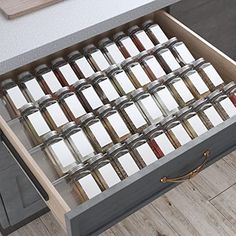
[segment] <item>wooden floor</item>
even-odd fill
[[[221,236],[236,235],[236,151],[227,156],[203,171],[197,176],[191,180],[180,185],[166,194],[113,227],[100,236],[170,236],[174,235],[187,236],[196,236],[200,235],[207,236]],[[66,236],[50,213],[43,216],[15,232],[10,236]]]

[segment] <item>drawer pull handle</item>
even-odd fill
[[[179,183],[192,178],[198,174],[199,174],[199,172],[203,169],[207,162],[210,155],[210,150],[206,150],[203,154],[203,156],[204,160],[202,164],[201,164],[196,168],[188,173],[182,176],[173,178],[164,177],[159,180],[163,183]]]

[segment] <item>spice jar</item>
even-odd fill
[[[78,97],[83,105],[84,108],[89,112],[91,112],[97,109],[103,105],[103,103],[99,97],[97,93],[91,84],[88,84],[85,79],[80,79],[80,80],[76,82],[73,86],[76,92]]]
[[[89,78],[89,82],[93,85],[99,96],[103,102],[104,103],[110,103],[114,101],[116,99],[120,97],[118,93],[115,88],[107,76],[106,78],[102,72],[97,72],[90,77]]]
[[[204,98],[205,97],[210,94],[210,91],[206,84],[203,80],[199,74],[196,70],[192,69],[192,67],[188,65],[186,65],[178,70],[178,73],[180,77],[184,80],[187,86],[196,99]]]
[[[234,105],[236,106],[236,86],[235,82],[231,81],[233,82],[228,83],[230,84],[225,85],[223,89],[224,93],[228,95],[228,96],[231,100]]]
[[[46,94],[53,94],[61,88],[62,88],[62,86],[56,76],[53,72],[47,65],[43,64],[39,66],[35,69],[35,70],[37,77],[38,75],[39,82],[45,93]]]
[[[106,70],[106,74],[110,77],[114,84],[116,88],[120,95],[124,95],[128,94],[134,90],[135,90],[135,88],[133,84],[125,72],[116,65],[112,65]]]
[[[1,88],[3,92],[3,97],[6,103],[6,106],[11,117],[20,116],[20,113],[19,108],[28,103],[28,102],[18,86],[12,79],[7,79],[1,82]]]
[[[161,124],[166,131],[167,129],[168,138],[170,139],[174,146],[176,148],[180,147],[185,144],[192,140],[191,139],[191,138],[185,129],[182,124],[179,120],[176,120],[176,116],[171,115],[171,116],[166,117],[161,123]]]
[[[188,88],[182,79],[174,74],[175,73],[170,73],[164,77],[164,82],[170,89],[174,97],[180,106],[183,107],[187,106],[191,104],[195,101],[195,99],[193,95]]]
[[[85,54],[88,58],[96,70],[97,71],[102,71],[108,68],[110,65],[108,61],[102,52],[97,48],[96,48],[94,44],[90,44],[83,49]]]
[[[223,80],[216,70],[211,64],[212,63],[206,62],[202,57],[194,62],[193,63],[194,69],[197,70],[207,85],[210,90],[213,91],[217,88],[221,88],[224,86],[224,82]]]
[[[47,122],[52,130],[55,130],[60,131],[61,127],[68,122],[68,120],[65,114],[56,100],[53,99],[51,95],[46,95],[43,97],[38,101],[39,103],[40,110],[41,110],[44,117]]]
[[[140,29],[137,25],[135,25],[128,29],[128,33],[131,37],[139,50],[139,51],[148,50],[154,47],[154,45],[153,43],[144,30]]]
[[[129,36],[127,36],[124,32],[120,31],[121,32],[117,32],[113,37],[114,40],[117,44],[120,50],[124,56],[125,58],[132,57],[133,57],[139,54],[139,51],[134,43]]]
[[[79,163],[79,164],[71,169],[70,168],[69,175],[75,185],[75,189],[78,194],[80,202],[82,203],[98,195],[102,192],[98,184],[94,178],[88,166],[82,163]]]
[[[224,92],[220,91],[217,89],[208,96],[209,101],[213,104],[219,114],[223,120],[226,120],[236,115],[236,108],[228,96],[222,93]]]
[[[108,38],[106,37],[99,41],[99,47],[105,54],[109,60],[110,62],[110,64],[118,64],[122,62],[125,58],[121,52],[116,44]]]
[[[176,113],[179,109],[179,105],[178,104],[170,92],[168,88],[159,81],[154,81],[150,83],[149,83],[147,87],[147,91],[152,95],[155,101],[158,105],[160,109],[165,116]]]
[[[167,37],[159,25],[155,23],[151,20],[147,20],[149,21],[145,21],[142,26],[144,30],[145,30],[149,37],[155,45],[159,44],[160,43],[164,43],[168,41],[168,39]]]
[[[27,99],[28,100],[32,102],[37,102],[40,98],[44,96],[45,94],[37,80],[30,72],[26,71],[18,75],[18,81],[22,90],[22,91]]]
[[[115,142],[122,142],[131,135],[129,130],[126,125],[124,121],[118,112],[118,111],[112,108],[111,105],[107,104],[98,109],[97,113],[101,120],[105,128],[106,128],[110,135],[114,143]]]
[[[137,88],[138,88],[142,87],[152,81],[150,79],[148,76],[145,72],[141,65],[137,62],[133,62],[135,61],[131,58],[127,58],[121,65],[122,67],[126,72],[130,78],[132,82],[135,86]]]
[[[152,125],[146,128],[143,132],[143,133],[147,140],[149,145],[155,154],[158,159],[159,159],[172,152],[176,149],[175,148],[172,142],[169,137],[170,137],[168,133],[163,129],[160,124],[156,125]]]
[[[78,122],[79,124],[80,120],[79,118],[85,114],[86,114],[86,111],[78,98],[75,93],[70,91],[69,87],[63,87],[56,92],[56,96],[58,97],[59,101],[60,104],[63,110],[67,117],[70,121],[76,121],[77,124]]]
[[[91,113],[89,113],[81,117],[81,126],[82,126],[90,141],[93,145],[96,151],[102,153],[108,150],[113,144],[112,140],[102,123],[102,122]]]
[[[113,186],[121,181],[120,177],[119,176],[112,165],[111,164],[109,160],[104,158],[103,154],[100,153],[92,157],[88,160],[88,163],[92,172],[93,176],[96,180],[100,187],[103,191]]]
[[[191,109],[193,108],[188,107],[184,107],[186,108],[182,108],[176,115],[178,119],[179,120],[181,121],[184,127],[188,133],[191,138],[193,139],[203,134],[208,131],[208,130],[196,112]]]
[[[192,106],[193,110],[197,112],[202,121],[207,128],[208,129],[210,129],[218,125],[224,121],[216,110],[214,106],[207,100],[209,99],[201,99],[192,104]]]
[[[147,142],[143,135],[139,134],[135,134],[128,138],[125,142],[133,158],[136,158],[143,163],[143,166],[147,166],[159,159],[157,157]]]
[[[143,115],[138,108],[134,102],[129,100],[126,96],[121,96],[123,97],[119,98],[115,101],[115,105],[117,109],[120,113],[131,131],[135,133],[138,133],[148,126],[148,125]]]
[[[70,86],[76,82],[77,80],[78,82],[78,78],[71,66],[62,58],[60,57],[61,58],[56,58],[56,59],[52,61],[52,67],[53,69],[55,74],[60,82],[63,86]]]
[[[148,55],[150,54],[146,51],[142,51],[137,57],[137,59],[143,67],[146,73],[152,81],[155,80],[159,79],[163,76],[167,74],[165,72],[159,63],[153,55]]]
[[[178,60],[181,65],[185,65],[193,62],[195,59],[192,55],[188,48],[186,46],[182,41],[178,41],[178,40],[176,37],[172,37],[167,43],[166,41],[166,46],[172,51],[174,55]]]
[[[155,102],[153,98],[150,94],[146,92],[141,88],[139,88],[131,93],[131,97],[133,101],[135,101],[138,107],[143,114],[146,118],[146,119],[150,124],[159,122],[159,121],[163,119],[164,117],[156,102]]]
[[[160,63],[163,69],[168,73],[169,73],[178,69],[181,67],[174,56],[171,51],[162,44],[158,44],[151,50],[151,54],[153,54],[157,59]]]
[[[94,155],[95,155],[95,151],[87,137],[82,129],[73,122],[68,122],[70,123],[65,124],[62,129],[62,133],[69,145],[67,146],[71,147],[71,149],[72,151],[80,162],[83,162],[87,160]]]
[[[76,160],[69,148],[64,139],[58,135],[56,131],[51,131],[43,136],[44,145],[44,150],[54,166],[59,176],[62,176],[67,173],[72,167],[76,166]]]

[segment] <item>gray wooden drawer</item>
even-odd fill
[[[156,162],[90,200],[82,204],[78,204],[78,199],[73,190],[73,186],[67,181],[66,177],[58,179],[53,169],[42,152],[36,148],[29,153],[25,148],[5,121],[0,116],[0,127],[6,137],[19,155],[34,175],[48,195],[47,204],[59,222],[69,234],[74,236],[97,235],[114,224],[167,191],[175,186],[178,183],[164,183],[160,181],[164,177],[172,178],[184,175],[200,166],[199,171],[205,167],[200,164],[207,160],[206,167],[236,148],[236,116],[230,119],[201,136],[195,139]],[[91,39],[96,41],[100,38],[113,33],[117,30],[126,29],[131,24],[139,23],[147,19],[153,19],[160,24],[169,37],[176,36],[185,42],[196,58],[203,57],[214,65],[226,82],[236,78],[236,63],[167,13],[160,11],[151,14],[136,20],[127,25],[123,25],[109,32],[104,33]],[[60,51],[57,55],[67,53],[68,49]],[[208,159],[202,156],[206,151],[209,153]],[[78,47],[83,46],[87,42],[75,46]],[[49,60],[53,57],[52,55],[44,60]]]

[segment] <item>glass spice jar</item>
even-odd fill
[[[153,97],[155,101],[158,105],[160,109],[165,116],[176,113],[178,110],[179,112],[179,106],[178,104],[170,92],[168,88],[159,81],[153,81],[147,85],[147,90]]]
[[[101,72],[97,72],[90,77],[89,76],[89,81],[94,87],[102,101],[106,104],[106,103],[110,103],[114,101],[116,99],[120,97],[118,93],[108,77],[105,77],[103,73]]]
[[[39,81],[39,82],[45,93],[46,94],[50,94],[52,95],[61,88],[62,88],[62,86],[56,76],[53,72],[47,65],[43,64],[36,67],[35,72],[38,77]]]
[[[153,43],[144,30],[140,29],[136,24],[128,29],[128,33],[133,40],[135,44],[139,50],[139,51],[148,50],[154,47],[154,45]]]
[[[44,96],[45,94],[37,80],[29,71],[25,71],[18,75],[18,81],[23,93],[27,99],[28,100],[34,103],[35,102],[37,102],[40,98]]]
[[[68,119],[71,121],[75,121],[76,123],[80,123],[80,117],[87,113],[83,106],[78,98],[75,93],[70,91],[69,87],[64,87],[60,89],[55,93],[58,98],[59,103],[61,106]]]
[[[191,104],[195,101],[195,99],[193,95],[188,88],[184,82],[183,79],[173,73],[170,73],[163,78],[164,80],[164,84],[165,84],[169,87],[171,92],[178,103],[182,108]]]
[[[148,93],[143,90],[143,88],[139,88],[131,93],[131,97],[133,101],[135,101],[138,107],[143,114],[146,118],[147,121],[151,124],[156,123],[162,120],[164,117],[160,109],[157,104],[154,100],[152,96]]]
[[[52,96],[48,94],[43,97],[38,101],[40,109],[45,119],[49,125],[52,130],[60,131],[61,127],[68,122],[69,122],[65,114],[61,108],[58,102],[52,98]]]
[[[123,95],[130,94],[135,88],[133,84],[127,75],[124,70],[120,69],[117,65],[111,65],[106,71],[107,76],[109,77],[115,86],[117,90],[121,96]]]
[[[94,44],[89,44],[83,49],[84,53],[88,58],[96,70],[97,71],[102,71],[106,69],[110,66],[110,64],[108,60],[102,52],[97,48],[96,48]]]
[[[148,126],[148,125],[143,115],[140,111],[135,103],[127,98],[127,96],[122,96],[122,97],[117,99],[114,103],[118,111],[119,111],[123,118],[126,122],[127,125],[132,132],[137,133],[141,132],[142,130]]]
[[[210,90],[210,91],[214,92],[213,91],[218,88],[219,89],[223,88],[224,84],[224,82],[223,80],[211,63],[207,62],[202,58],[199,59],[192,63],[194,64],[193,65],[194,69],[198,71],[198,72],[201,76],[207,85]]]
[[[231,100],[234,105],[236,106],[236,85],[234,81],[231,82],[223,87],[223,89],[224,93],[228,95],[228,96]]]
[[[70,123],[65,124],[62,129],[62,134],[65,138],[69,145],[67,146],[71,147],[71,149],[74,154],[80,162],[84,162],[94,155],[95,155],[95,151],[87,137],[82,129],[73,122],[68,122]]]
[[[121,66],[126,72],[130,78],[130,79],[136,88],[139,88],[144,86],[150,82],[151,82],[150,78],[148,76],[145,72],[141,65],[137,62],[133,62],[135,61],[131,58],[127,58],[126,60],[122,62]]]
[[[74,90],[75,90],[78,97],[86,110],[86,111],[91,112],[97,109],[103,105],[103,103],[99,97],[93,86],[91,84],[87,83],[85,79],[80,79],[80,80],[76,82],[73,86]]]
[[[115,42],[111,41],[112,40],[106,37],[101,40],[100,40],[98,44],[100,49],[105,53],[110,62],[110,64],[118,64],[125,60],[125,58],[119,49]]]
[[[96,151],[99,152],[103,153],[107,151],[113,144],[112,140],[110,136],[100,120],[93,115],[92,113],[89,113],[81,117],[81,125],[83,129],[87,135],[90,141],[93,145]]]
[[[52,163],[59,176],[62,176],[68,173],[68,172],[72,167],[76,166],[77,162],[76,158],[73,155],[68,146],[63,138],[58,135],[56,131],[51,131],[44,135],[42,138],[44,142],[44,150]]]
[[[204,98],[205,97],[210,94],[210,91],[206,84],[201,77],[198,72],[188,65],[186,65],[178,70],[177,72],[179,76],[180,77],[185,81],[187,86],[196,99]]]
[[[168,41],[168,39],[166,35],[158,24],[155,23],[151,20],[147,20],[149,21],[145,21],[142,25],[143,29],[145,30],[149,37],[155,45],[159,44],[160,43],[164,43]]]
[[[158,125],[152,125],[143,130],[143,135],[145,136],[148,143],[151,148],[158,159],[159,159],[167,155],[175,150],[175,148],[172,142],[169,137],[169,135],[160,124],[156,124]]]
[[[107,104],[98,109],[97,113],[105,128],[106,128],[110,135],[114,143],[115,142],[122,142],[130,136],[131,134],[129,130],[124,121],[118,112],[118,111],[113,108],[112,108],[110,104]]]
[[[134,43],[131,38],[124,33],[125,32],[119,31],[121,32],[117,32],[113,37],[113,39],[117,44],[120,50],[124,56],[125,58],[132,57],[133,57],[139,54],[139,51]]]

